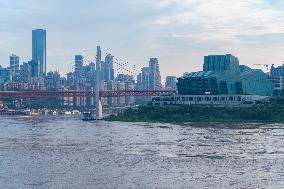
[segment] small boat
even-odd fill
[[[26,116],[30,115],[30,110],[20,110],[19,113],[19,115],[26,115]]]
[[[58,113],[57,111],[53,111],[52,110],[51,115],[55,116],[59,114]]]
[[[70,111],[63,111],[62,114],[65,115],[72,115],[72,112]]]
[[[41,114],[37,111],[35,110],[31,110],[33,111],[30,111],[30,115],[33,116],[37,116]]]
[[[85,121],[91,121],[96,120],[95,116],[90,112],[85,112],[84,111],[82,120]]]
[[[81,113],[81,112],[77,110],[73,110],[71,113],[73,114],[71,115],[80,115]]]

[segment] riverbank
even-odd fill
[[[236,123],[245,122],[257,122],[268,123],[279,122],[284,123],[284,101],[281,97],[272,102],[267,103],[263,104],[256,104],[250,107],[236,107],[232,108],[216,107],[189,106],[184,105],[182,106],[167,106],[163,107],[157,106],[144,106],[137,109],[129,109],[122,113],[116,115],[112,115],[106,118],[107,121],[137,122],[162,122],[171,123],[194,122],[232,122]]]

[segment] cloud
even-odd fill
[[[169,14],[161,16],[154,21],[154,24],[166,27],[172,28],[171,37],[187,39],[195,41],[225,41],[238,42],[238,36],[247,35],[258,35],[282,33],[284,32],[284,11],[276,7],[276,5],[272,6],[268,1],[262,0],[237,0],[239,1],[231,0],[160,0],[157,5],[162,9],[171,7],[171,10]],[[187,32],[180,33],[181,28],[186,28]]]
[[[74,54],[93,55],[97,44],[102,46],[103,51],[111,53],[141,67],[147,66],[149,57],[158,57],[161,63],[161,69],[164,76],[202,68],[203,55],[218,53],[233,53],[246,63],[255,62],[261,63],[274,62],[280,62],[284,49],[282,42],[284,35],[283,29],[284,25],[284,4],[278,0],[252,0],[118,0],[108,0],[104,1],[98,0],[60,0],[39,1],[35,0],[0,0],[0,57],[0,64],[8,64],[10,53],[17,53],[23,62],[31,59],[31,30],[35,28],[43,28],[47,30],[47,62],[49,70],[59,69],[65,72],[70,70],[69,62],[74,59]]]

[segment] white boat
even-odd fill
[[[72,113],[72,115],[80,115],[81,113],[81,112],[77,110],[73,110]]]
[[[52,111],[51,115],[52,114],[54,116],[58,115],[58,112],[56,111]]]
[[[31,117],[32,116],[37,116],[41,114],[37,111],[35,110],[34,110],[30,112]]]
[[[63,111],[62,113],[65,115],[72,115],[72,112],[70,111]]]

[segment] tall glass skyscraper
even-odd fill
[[[35,61],[38,66],[38,73],[36,74],[34,74],[38,77],[45,77],[46,73],[46,30],[41,29],[37,29],[32,31],[32,57],[33,61]]]
[[[75,75],[78,77],[82,77],[83,65],[84,60],[82,55],[75,55]]]
[[[162,85],[161,84],[161,77],[159,67],[159,63],[157,58],[150,58],[149,65],[149,89],[152,90],[160,90]]]
[[[113,56],[110,54],[108,54],[105,58],[104,71],[103,69],[105,80],[108,81],[114,80],[114,75],[113,60]]]
[[[13,53],[10,57],[10,66],[9,68],[13,78],[14,77],[19,73],[19,56],[17,56],[14,54]]]

